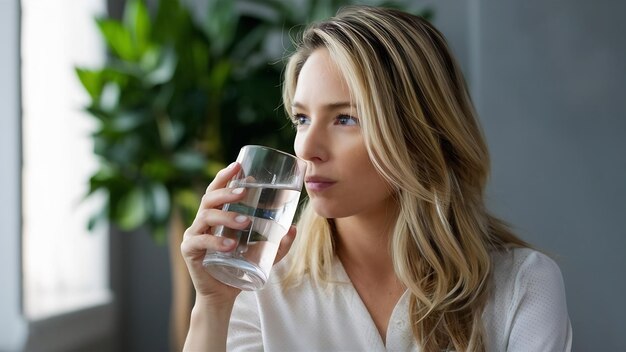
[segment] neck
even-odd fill
[[[397,216],[397,206],[391,201],[380,209],[344,218],[335,219],[337,242],[337,254],[344,266],[358,268],[374,276],[388,277],[393,271],[393,265],[389,249],[390,241]]]

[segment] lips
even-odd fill
[[[320,192],[325,190],[329,188],[337,182],[328,178],[317,176],[310,176],[305,179],[306,187],[308,191],[316,192]]]

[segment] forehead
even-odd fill
[[[294,98],[293,105],[301,105],[306,106],[335,104],[339,102],[352,102],[350,90],[342,72],[331,56],[326,48],[315,49],[305,62],[298,76]]]

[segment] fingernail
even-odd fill
[[[223,238],[222,244],[225,246],[231,246],[235,244],[235,240],[229,238],[225,238],[224,240]]]
[[[232,162],[232,163],[228,165],[227,169],[229,170],[235,167],[236,163],[237,162]]]
[[[245,188],[236,188],[232,190],[232,193],[235,194],[239,194],[243,193],[244,189]]]
[[[247,221],[248,217],[243,215],[239,215],[237,216],[236,216],[234,220],[239,223],[245,223],[243,222]]]

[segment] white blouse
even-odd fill
[[[350,281],[340,261],[335,259],[333,275],[338,283],[325,290],[310,280],[304,280],[302,284],[294,288],[282,290],[280,282],[287,269],[284,261],[275,266],[268,282],[260,291],[243,291],[236,300],[229,327],[227,351],[419,351],[408,322],[409,295],[406,291],[394,308],[388,325],[386,342],[383,341],[370,315]],[[483,316],[488,351],[551,351],[571,351],[572,334],[568,316],[563,282],[560,270],[553,260],[538,252],[530,249],[515,249],[494,254],[494,286],[493,295],[485,308]]]

